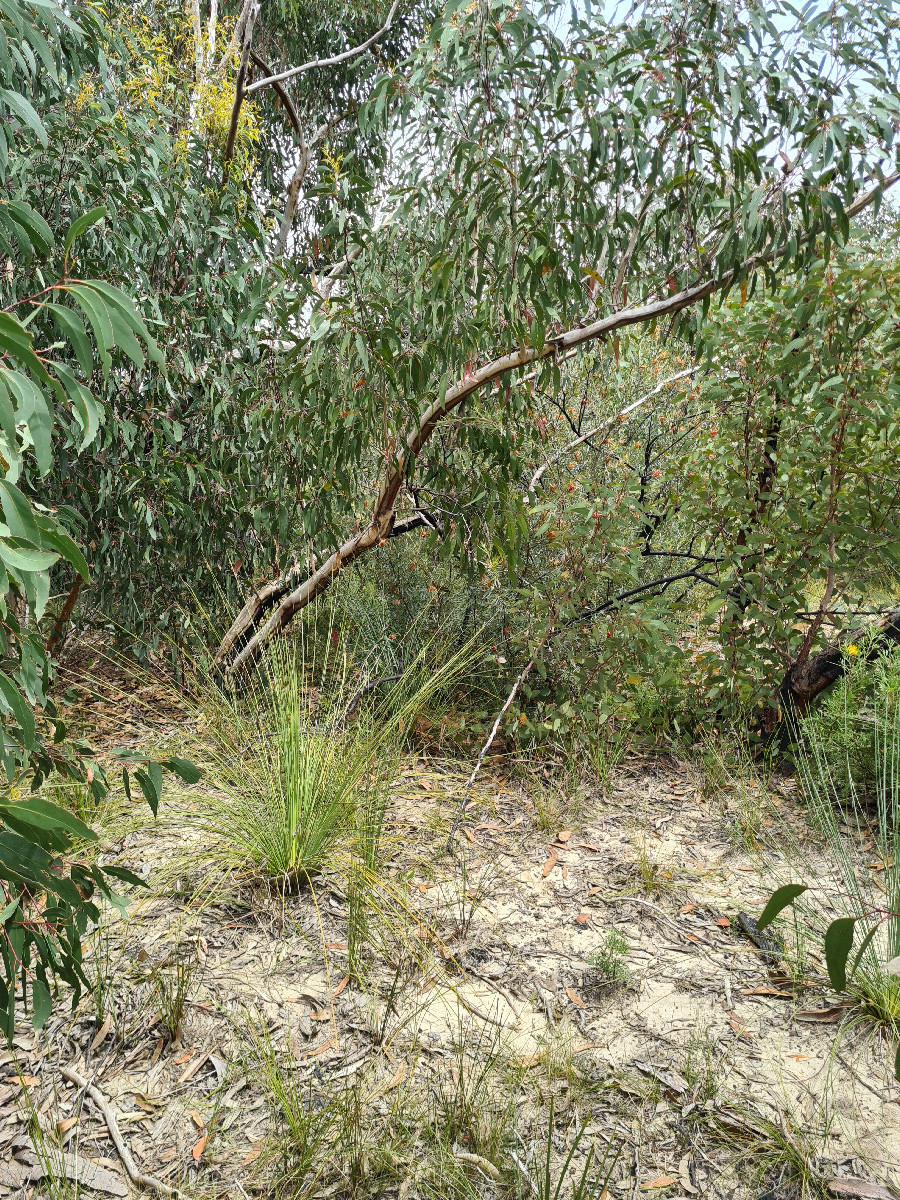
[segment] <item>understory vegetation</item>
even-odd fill
[[[900,214],[900,22],[895,4],[645,0],[624,6],[490,0],[319,2],[0,0],[0,948],[0,1198],[127,1196],[489,1200],[799,1200],[900,1198]]]

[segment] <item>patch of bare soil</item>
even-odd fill
[[[445,844],[465,773],[459,765],[410,759],[397,782],[386,834],[384,872],[411,911],[405,933],[385,934],[362,983],[350,978],[347,957],[347,897],[329,876],[298,896],[259,893],[235,880],[196,905],[189,872],[165,893],[139,900],[95,944],[89,967],[102,976],[101,1005],[84,1001],[73,1016],[60,1010],[37,1035],[23,1023],[12,1051],[0,1054],[0,1195],[59,1195],[42,1175],[80,1177],[84,1196],[137,1194],[98,1098],[106,1101],[134,1174],[153,1175],[163,1194],[397,1196],[402,1200],[434,1194],[434,1178],[466,1179],[472,1196],[536,1195],[525,1175],[544,1154],[552,1101],[554,1170],[560,1168],[577,1129],[587,1126],[561,1196],[570,1195],[589,1143],[614,1144],[617,1156],[607,1191],[614,1200],[651,1196],[786,1199],[819,1192],[886,1200],[900,1183],[900,1094],[881,1033],[830,995],[812,956],[803,969],[766,958],[738,926],[738,912],[758,914],[772,887],[735,831],[724,797],[705,796],[690,768],[669,758],[633,755],[621,766],[607,795],[581,793],[555,814],[530,788],[499,776],[481,783],[450,855]],[[324,1141],[317,1184],[274,1192],[279,1162],[267,1152],[284,1125],[276,1119],[265,1062],[274,1063],[317,1113],[341,1095],[354,1097],[349,1138],[375,1130],[364,1147]],[[106,856],[154,882],[174,861],[202,864],[204,847],[189,829],[135,823]],[[196,976],[179,1037],[165,1036],[152,974],[180,948],[196,959]],[[773,797],[784,819],[803,825],[789,786]],[[760,839],[777,838],[777,824],[759,829]],[[43,1137],[28,1122],[35,1111]]]

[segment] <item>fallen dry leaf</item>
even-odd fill
[[[303,1053],[303,1057],[310,1058],[318,1056],[330,1047],[336,1043],[336,1038],[333,1034],[330,1038],[311,1049]]]
[[[578,847],[597,853],[602,853],[602,849],[590,843],[579,843]]]
[[[581,925],[585,925],[589,922],[590,918],[590,914],[586,913],[579,913],[575,919],[576,923]]]
[[[403,1081],[405,1074],[406,1064],[401,1061],[394,1075],[388,1080],[377,1087],[371,1095],[370,1101],[377,1099],[389,1091],[397,1087]]]
[[[106,1018],[90,1044],[90,1051],[93,1053],[104,1040],[112,1027],[112,1016],[110,1013]]]
[[[341,994],[350,981],[349,975],[343,978],[335,990],[332,994],[333,998],[335,998]]]
[[[561,843],[566,843],[570,839],[572,835],[572,831],[568,830],[564,830],[559,832],[557,836],[557,841]]]
[[[242,1161],[242,1165],[246,1166],[249,1165],[259,1158],[265,1148],[265,1143],[261,1140],[257,1145],[252,1147],[245,1156]]]
[[[675,1176],[661,1176],[657,1178],[641,1185],[641,1190],[646,1190],[666,1188],[679,1181]]]
[[[680,907],[679,911],[681,914],[685,914],[694,912],[696,908],[696,904],[689,903]]]
[[[32,1086],[37,1085],[39,1081],[36,1076],[22,1074],[17,1076],[19,1083],[23,1085]]]
[[[728,1018],[729,1024],[736,1035],[747,1040],[753,1040],[752,1036],[736,1013],[732,1012],[726,1012]]]
[[[331,1015],[329,1010],[322,1009],[315,1011],[308,1014],[310,1020],[322,1022],[329,1020]]]
[[[558,855],[556,850],[551,847],[549,851],[549,855],[542,868],[542,876],[547,877],[552,871],[558,860]]]
[[[588,891],[588,897],[601,893],[603,889],[600,887],[591,887]]]
[[[799,1053],[794,1054],[787,1054],[786,1057],[796,1061],[807,1060],[811,1056]]]
[[[471,844],[475,844],[476,840],[473,833],[466,827],[464,827],[463,830],[464,835]]]
[[[547,1056],[545,1049],[537,1052],[523,1056],[516,1060],[516,1065],[526,1068],[530,1068],[539,1064],[545,1060]]]
[[[200,1129],[205,1128],[205,1122],[196,1110],[191,1110],[189,1114],[196,1126]]]
[[[325,949],[340,950],[347,950],[349,946],[345,943],[333,942],[327,942],[323,944]]]
[[[855,1198],[855,1200],[896,1200],[896,1195],[889,1188],[874,1182],[855,1177],[840,1178],[829,1181],[828,1190],[832,1195]]]
[[[818,1009],[802,1010],[795,1014],[797,1020],[816,1023],[835,1023],[840,1020],[843,1015],[849,1011],[850,1005],[836,1005]]]
[[[716,925],[722,928],[726,928],[730,927],[731,923],[727,917],[722,917],[716,920]]]
[[[79,1119],[77,1116],[73,1116],[60,1121],[57,1126],[58,1133],[61,1135],[65,1133],[76,1125]]]
[[[191,1150],[192,1157],[195,1162],[199,1162],[208,1142],[208,1137],[204,1134],[196,1143]]]
[[[740,989],[740,994],[745,995],[771,996],[775,997],[793,999],[795,998],[794,993],[784,991],[774,987],[766,985],[760,985],[755,987],[746,989]]]
[[[182,1065],[190,1059],[194,1053],[194,1048],[190,1048],[174,1059],[174,1065]]]
[[[689,1151],[683,1156],[679,1162],[678,1168],[679,1180],[684,1190],[690,1194],[698,1194],[699,1190],[692,1184],[690,1176],[690,1169],[691,1155]]]
[[[566,987],[566,994],[572,1003],[581,1008],[585,1008],[586,1006],[584,1000],[576,993],[572,987]]]

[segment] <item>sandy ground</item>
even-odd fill
[[[203,861],[203,845],[185,826],[163,818],[155,828],[135,806],[132,821],[113,823],[105,860],[128,866],[150,881],[152,898],[134,903],[104,944],[115,980],[106,991],[106,1020],[85,1000],[73,1016],[61,1007],[38,1034],[23,1021],[12,1052],[0,1051],[0,1196],[57,1196],[40,1177],[47,1156],[82,1182],[82,1196],[137,1194],[95,1099],[61,1076],[65,1065],[89,1079],[109,1103],[135,1167],[192,1196],[271,1194],[266,1154],[273,1119],[247,1037],[248,1028],[312,1095],[350,1089],[376,1122],[405,1104],[427,1114],[429,1097],[487,1061],[493,1073],[489,1093],[509,1091],[520,1125],[521,1156],[551,1097],[556,1116],[619,1148],[609,1190],[613,1197],[791,1197],[786,1164],[798,1153],[816,1180],[869,1180],[900,1188],[900,1090],[891,1072],[890,1049],[875,1026],[840,1006],[816,972],[801,984],[770,968],[734,922],[740,909],[756,915],[773,887],[735,830],[727,796],[704,795],[691,768],[668,757],[634,754],[622,762],[606,795],[582,790],[554,815],[529,787],[492,767],[475,794],[451,856],[444,847],[464,776],[462,766],[422,757],[409,760],[397,782],[385,840],[386,891],[408,909],[404,926],[374,960],[364,987],[346,977],[347,905],[337,879],[285,901],[231,880],[192,905],[193,867]],[[180,944],[196,957],[195,987],[179,1040],[163,1038],[148,971]],[[602,951],[612,930],[624,938],[627,983],[609,983],[590,957]],[[779,819],[759,832],[776,852],[780,821],[802,823],[789,783],[774,797]],[[458,1145],[475,1195],[502,1196],[501,1184]],[[421,1194],[415,1168],[379,1193],[404,1199]],[[349,1185],[331,1180],[313,1195],[350,1195]],[[28,1106],[38,1112],[44,1142],[29,1134]],[[810,871],[827,870],[810,850]]]

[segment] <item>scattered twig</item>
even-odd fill
[[[533,476],[528,486],[528,495],[532,494],[546,470],[564,455],[603,432],[613,428],[635,409],[641,406],[673,383],[694,374],[698,368],[691,367],[666,379],[628,406],[615,416],[569,443],[557,451],[540,466]]]
[[[447,845],[447,853],[452,853],[453,842],[466,808],[474,782],[485,758],[495,739],[503,718],[511,706],[520,686],[535,664],[534,654],[516,679],[510,692],[494,723],[489,736],[482,748],[475,765],[467,781],[463,791],[463,796],[449,833]]]
[[[139,1170],[122,1136],[112,1109],[101,1091],[73,1068],[64,1066],[61,1070],[62,1075],[87,1093],[96,1105],[106,1123],[111,1139],[131,1181],[136,1184],[177,1200],[189,1200],[186,1195],[173,1186]]]

